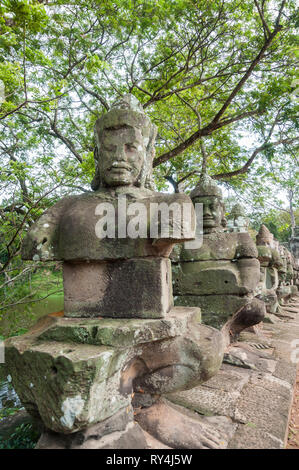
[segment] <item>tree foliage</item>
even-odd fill
[[[93,154],[93,127],[96,119],[108,110],[112,102],[123,93],[132,92],[143,104],[147,112],[158,127],[155,165],[155,179],[158,190],[167,190],[169,181],[177,191],[188,190],[195,184],[201,171],[206,168],[225,187],[230,188],[252,205],[262,208],[278,190],[292,196],[292,205],[298,201],[295,174],[298,152],[298,140],[296,114],[298,108],[294,86],[297,55],[295,29],[298,24],[295,0],[212,0],[105,0],[2,0],[0,8],[0,198],[0,261],[3,272],[19,261],[20,247],[24,231],[48,207],[65,194],[88,189],[94,171]]]

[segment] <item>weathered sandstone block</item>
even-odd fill
[[[130,409],[133,393],[140,390],[153,394],[157,397],[162,394],[190,388],[212,377],[220,367],[223,356],[223,337],[216,329],[200,324],[200,310],[195,308],[177,308],[171,310],[164,320],[153,320],[130,319],[125,322],[118,319],[86,319],[58,318],[49,316],[43,319],[28,333],[22,336],[9,338],[6,343],[6,362],[14,381],[15,388],[26,410],[35,417],[41,418],[47,429],[64,434],[73,433],[106,420],[121,410]]]
[[[105,262],[99,263],[64,263],[65,317],[88,317],[95,316],[131,318],[161,318],[169,311],[172,305],[171,270],[170,259],[161,257],[148,257],[125,260],[118,260],[112,263]]]

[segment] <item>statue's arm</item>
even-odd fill
[[[27,260],[46,261],[59,260],[58,244],[60,219],[66,206],[66,202],[71,198],[64,198],[58,202],[45,212],[30,228],[22,244],[22,259]]]
[[[163,200],[161,197],[161,203],[168,207],[169,211],[162,212],[159,220],[157,233],[153,241],[155,245],[159,244],[162,245],[166,243],[181,243],[195,239],[196,225],[196,219],[194,207],[188,195],[182,193],[168,195],[164,195]],[[154,215],[155,220],[154,225],[157,224],[158,218]]]

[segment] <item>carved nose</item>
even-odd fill
[[[209,206],[204,206],[203,209],[203,215],[211,215],[211,212]]]
[[[119,161],[125,161],[127,160],[124,146],[118,146],[115,155],[116,160]]]

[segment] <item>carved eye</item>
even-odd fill
[[[116,147],[113,145],[107,145],[103,146],[103,148],[105,151],[112,152],[116,150]]]
[[[131,151],[133,151],[137,149],[137,147],[133,144],[127,144],[125,145],[126,149],[126,150]]]

